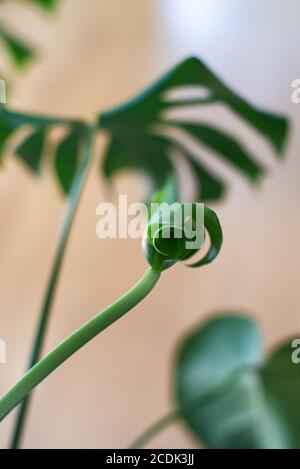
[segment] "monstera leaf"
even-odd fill
[[[163,117],[163,112],[173,107],[178,107],[209,102],[221,102],[245,120],[265,137],[280,155],[282,151],[287,132],[287,122],[284,118],[256,109],[230,90],[203,64],[198,59],[190,58],[181,63],[143,94],[122,106],[101,115],[98,120],[97,131],[106,130],[109,134],[109,143],[104,155],[102,168],[106,177],[111,178],[118,172],[130,169],[140,170],[147,174],[153,183],[152,194],[163,187],[176,171],[170,155],[174,149],[180,150],[182,156],[190,166],[197,182],[197,193],[194,200],[204,202],[220,199],[224,192],[225,184],[223,180],[195,158],[181,141],[172,139],[162,132],[155,133],[153,127],[164,124],[180,129],[205,145],[251,181],[257,181],[264,171],[261,166],[236,138],[217,128],[204,123],[168,121]],[[0,110],[0,157],[8,140],[22,126],[31,127],[32,132],[15,150],[16,155],[34,172],[40,172],[47,144],[49,130],[54,126],[68,126],[68,132],[56,149],[54,163],[56,175],[65,194],[69,193],[78,165],[78,158],[83,134],[87,126],[81,122],[68,119],[60,119],[16,113],[3,106]],[[164,95],[177,88],[184,88],[189,85],[205,86],[210,95],[200,99],[166,100]]]
[[[274,350],[269,357],[264,358],[262,351],[261,338],[256,324],[245,316],[227,315],[214,318],[188,336],[180,348],[176,365],[176,396],[184,422],[207,448],[300,448],[300,413],[298,399],[300,391],[300,364],[294,364],[291,358],[292,352],[291,341],[287,341]]]
[[[206,123],[168,120],[165,116],[167,109],[211,103],[221,103],[232,111],[251,126],[267,140],[278,154],[282,153],[287,133],[287,120],[283,117],[256,108],[231,90],[204,64],[198,59],[192,57],[182,62],[146,91],[125,104],[104,113],[99,117],[99,126],[109,133],[109,141],[103,163],[104,174],[111,179],[119,170],[132,169],[145,172],[150,178],[155,188],[159,188],[169,178],[173,165],[169,155],[172,149],[179,149],[182,156],[190,166],[197,182],[197,199],[202,201],[217,200],[223,195],[226,185],[223,180],[195,158],[185,146],[184,142],[180,142],[167,136],[163,126],[178,128],[211,150],[251,181],[257,181],[263,173],[262,167],[236,137]],[[197,99],[167,99],[166,95],[172,91],[184,89],[189,86],[205,88],[207,94]]]
[[[14,150],[15,156],[23,162],[27,168],[36,173],[40,173],[43,162],[43,158],[46,153],[47,142],[49,133],[53,127],[64,127],[67,131],[54,150],[54,163],[55,173],[61,188],[66,195],[70,192],[71,186],[77,170],[80,160],[81,145],[86,129],[85,124],[79,121],[74,121],[66,119],[54,118],[24,114],[13,112],[3,106],[0,109],[0,157],[3,156],[5,146],[7,142],[19,129],[23,128],[30,129],[29,133],[17,146]]]
[[[35,56],[35,48],[24,39],[14,32],[5,27],[1,24],[0,27],[0,40],[13,62],[17,67],[22,68],[26,66]],[[24,0],[28,3],[34,4],[48,11],[54,9],[59,0]]]
[[[35,4],[47,10],[51,10],[55,8],[58,2],[58,0],[26,0],[29,1],[31,3]]]
[[[3,45],[16,66],[21,68],[27,65],[28,62],[33,59],[35,55],[33,47],[28,44],[24,39],[22,39],[14,33],[11,32],[2,26],[0,26],[0,39]]]

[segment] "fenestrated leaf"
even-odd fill
[[[3,121],[2,121],[0,117],[0,161],[2,161],[2,153],[4,146],[6,142],[10,136],[12,132],[12,129]]]
[[[205,200],[207,202],[220,199],[223,195],[226,187],[224,182],[219,178],[214,175],[212,171],[208,171],[203,164],[198,163],[195,159],[191,157],[187,151],[184,151],[186,158],[191,166],[193,170],[194,176],[197,180],[197,186],[198,190],[195,197],[197,201]]]
[[[18,127],[19,126],[15,123],[11,122],[7,117],[9,113],[4,105],[1,105],[0,108],[0,159],[2,162],[3,155],[3,151],[7,142],[14,132]]]
[[[260,334],[254,322],[243,316],[218,316],[194,331],[185,339],[179,351],[176,364],[176,396],[184,421],[205,446],[212,448],[300,448],[300,413],[298,403],[300,388],[300,374],[299,367],[291,361],[291,346],[289,341],[280,347],[263,363]]]
[[[68,192],[76,165],[78,160],[78,149],[80,137],[84,127],[83,123],[79,121],[62,118],[43,116],[32,114],[26,114],[12,111],[5,106],[0,106],[0,156],[2,155],[4,145],[9,138],[14,135],[14,132],[24,127],[32,127],[33,131],[14,151],[18,157],[24,161],[30,169],[38,173],[42,162],[44,137],[48,130],[56,126],[66,126],[71,127],[71,134],[58,146],[56,157],[57,174],[61,185],[65,193]],[[66,153],[65,159],[62,156],[62,152]]]
[[[144,134],[134,135],[129,134],[119,138],[115,137],[111,138],[109,145],[104,158],[103,165],[104,174],[110,178],[117,173],[125,169],[133,169],[148,175],[153,183],[153,190],[157,189],[163,186],[172,172],[172,166],[167,154],[170,145],[162,137]]]
[[[36,173],[40,173],[44,145],[45,139],[45,130],[39,130],[32,133],[28,136],[23,141],[15,150],[15,154],[32,170]]]
[[[243,172],[245,176],[255,181],[263,174],[263,169],[260,164],[257,163],[253,157],[235,138],[216,128],[206,125],[190,123],[180,123],[176,122],[176,126],[180,126],[184,130],[200,141],[212,150],[216,152],[226,161],[242,172]]]
[[[44,128],[49,126],[62,125],[66,124],[68,125],[73,124],[71,125],[79,124],[79,122],[68,119],[47,116],[43,116],[35,114],[27,113],[16,112],[9,109],[5,106],[0,106],[0,121],[6,124],[10,129],[14,130],[22,126],[32,126],[38,128]]]
[[[223,196],[225,192],[226,186],[223,180],[215,175],[213,171],[207,169],[203,163],[198,161],[195,156],[192,155],[188,149],[177,141],[171,142],[180,153],[182,157],[182,154],[191,168],[195,179],[197,190],[195,196],[195,200],[200,202],[205,201],[207,202],[217,200]]]
[[[107,152],[105,160],[109,167],[109,159],[113,159],[113,166],[118,166],[117,160],[122,158],[122,154],[119,150],[126,138],[127,144],[126,152],[129,152],[131,143],[137,148],[140,135],[145,141],[145,134],[153,134],[153,125],[166,124],[175,127],[179,125],[183,127],[199,141],[214,151],[242,174],[252,181],[256,181],[263,172],[263,168],[245,148],[240,144],[238,139],[216,128],[202,124],[182,123],[166,120],[165,111],[171,108],[194,105],[212,102],[221,102],[236,113],[272,144],[275,150],[282,152],[287,133],[287,120],[281,116],[263,111],[253,106],[239,96],[230,89],[198,59],[192,57],[179,64],[157,82],[140,95],[120,106],[102,114],[99,119],[99,126],[108,130],[114,143]],[[197,190],[200,201],[216,200],[222,196],[224,183],[200,162],[192,165],[199,186]],[[208,97],[195,99],[167,100],[166,93],[176,88],[182,88],[193,85],[206,88],[208,92]],[[142,165],[140,159],[125,158],[124,162],[119,164],[123,169],[136,167],[138,170]],[[157,181],[157,175],[160,170],[159,166],[155,169],[151,163],[143,163],[144,169],[148,170],[150,177]],[[152,156],[145,152],[141,157],[145,160]],[[166,137],[170,147],[174,146],[174,142]],[[184,157],[188,158],[188,152],[183,152]]]
[[[55,168],[58,179],[63,192],[67,195],[69,192],[79,164],[81,143],[82,133],[82,127],[75,127],[66,135],[58,145],[56,149],[55,160]]]
[[[15,64],[20,67],[24,67],[34,56],[34,52],[33,48],[22,39],[21,39],[7,31],[2,28],[0,30],[0,39],[2,40]]]

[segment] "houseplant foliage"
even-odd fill
[[[291,340],[284,341],[268,355],[264,357],[259,329],[254,321],[243,316],[234,315],[215,317],[186,338],[179,351],[176,369],[176,395],[178,403],[183,410],[183,417],[188,425],[208,448],[300,448],[300,414],[298,402],[300,387],[300,368],[292,360]],[[184,404],[198,397],[198,404],[192,409]],[[206,393],[207,401],[201,399]]]
[[[16,33],[9,28],[5,24],[0,23],[0,40],[2,45],[15,65],[20,68],[26,66],[35,56],[35,47],[28,43]],[[59,0],[23,0],[23,3],[30,3],[35,5],[47,11],[54,9]]]
[[[0,421],[37,386],[43,380],[60,365],[97,335],[129,311],[147,296],[156,284],[164,270],[177,262],[186,260],[201,249],[203,244],[192,250],[185,245],[186,241],[190,241],[190,236],[180,238],[180,253],[178,249],[178,238],[171,233],[174,227],[172,216],[168,224],[158,224],[155,220],[155,227],[159,226],[170,230],[171,236],[167,239],[159,235],[155,240],[150,236],[153,219],[149,219],[143,244],[143,250],[149,266],[145,274],[135,286],[118,300],[82,326],[28,370],[28,371],[20,380],[0,401]],[[202,262],[197,262],[197,266],[205,265],[213,261],[220,251],[222,243],[222,230],[216,215],[212,210],[206,207],[205,210],[204,223],[211,240],[210,247]],[[162,246],[166,247],[166,239],[168,243],[167,252],[162,252]],[[147,255],[151,245],[152,255]],[[195,203],[189,203],[190,207],[194,208]]]
[[[176,355],[174,379],[174,389],[176,409],[147,430],[132,446],[139,447],[146,444],[151,438],[168,425],[177,420],[181,420],[192,432],[201,445],[208,448],[262,449],[279,448],[300,448],[300,414],[298,400],[300,389],[300,367],[292,361],[292,340],[287,340],[277,346],[267,355],[263,352],[261,333],[255,321],[242,313],[225,313],[214,316],[197,327],[182,340]]]
[[[180,128],[187,134],[210,149],[220,158],[250,181],[257,182],[263,174],[263,168],[236,137],[206,123],[183,121],[171,121],[164,116],[167,110],[219,102],[230,109],[268,141],[278,155],[282,155],[287,133],[287,120],[283,117],[256,108],[235,93],[227,86],[199,59],[192,57],[180,63],[140,95],[118,107],[101,114],[92,125],[77,119],[22,113],[5,106],[0,107],[0,156],[3,161],[9,152],[20,161],[34,174],[40,174],[50,163],[63,194],[67,197],[66,214],[43,303],[28,368],[33,368],[40,358],[52,304],[68,238],[93,155],[93,145],[96,134],[103,131],[107,134],[108,142],[101,164],[101,171],[109,181],[120,171],[132,169],[146,174],[152,183],[151,199],[155,191],[155,197],[161,200],[175,194],[174,185],[169,183],[175,172],[170,153],[173,149],[180,150],[181,155],[191,167],[196,183],[195,201],[208,202],[221,200],[226,188],[226,182],[197,159],[186,147],[184,141],[175,140],[168,136],[166,127]],[[202,265],[211,261],[219,251],[222,240],[216,215],[207,208],[205,222],[211,241],[211,246],[206,256],[193,266]],[[204,98],[171,100],[166,98],[167,94],[174,89],[184,89],[189,86],[205,87],[208,95]],[[29,402],[27,394],[22,393],[24,399],[20,407],[12,443],[13,448],[19,444]],[[53,145],[51,134],[53,128],[61,128],[65,130],[60,141]],[[22,129],[27,131],[26,136],[18,136]]]

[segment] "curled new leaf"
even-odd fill
[[[151,217],[144,235],[143,244],[143,248],[145,256],[152,267],[159,270],[164,270],[179,261],[184,261],[188,259],[196,253],[203,247],[205,234],[205,230],[208,231],[210,239],[210,247],[203,259],[191,265],[193,267],[201,266],[210,263],[218,254],[221,248],[222,242],[222,232],[220,224],[216,215],[212,210],[199,203],[183,203],[175,202],[170,205],[169,203],[160,203]]]
[[[207,207],[204,207],[204,224],[206,232],[209,234],[210,242],[210,246],[206,254],[203,258],[196,262],[190,265],[190,267],[199,267],[210,263],[216,258],[220,251],[222,246],[223,240],[223,235],[221,226],[218,218],[214,211]]]

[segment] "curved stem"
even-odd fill
[[[40,358],[51,310],[52,305],[67,244],[74,219],[88,172],[89,165],[91,158],[94,129],[87,126],[85,140],[83,143],[81,159],[70,193],[61,231],[58,242],[57,249],[43,303],[40,313],[38,326],[35,337],[28,366],[28,369],[32,368]],[[13,432],[10,447],[15,448],[19,447],[26,420],[27,413],[30,402],[30,398],[28,395],[24,400],[19,407]]]
[[[146,429],[141,435],[136,438],[128,448],[129,449],[138,449],[142,448],[154,437],[161,432],[170,425],[182,417],[180,409],[179,408],[162,417],[153,424]]]
[[[150,426],[132,442],[128,449],[138,449],[146,445],[151,439],[177,420],[184,419],[185,417],[185,411],[190,411],[206,405],[210,403],[210,401],[221,395],[225,392],[245,373],[252,372],[254,367],[250,365],[245,365],[244,367],[238,368],[233,371],[222,381],[216,385],[216,386],[186,402],[182,403],[172,411],[163,417],[162,417]]]
[[[86,323],[77,330],[49,353],[29,370],[10,390],[0,401],[0,421],[38,385],[42,381],[59,366],[87,343],[110,325],[120,318],[127,312],[140,302],[153,288],[157,282],[160,276],[160,272],[149,268],[145,274],[136,285],[118,300]]]

